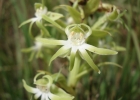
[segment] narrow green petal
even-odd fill
[[[36,75],[34,78],[34,82],[38,81],[35,79],[39,78],[37,77],[46,73],[45,72],[40,72],[37,74]]]
[[[111,65],[122,68],[122,66],[116,63],[112,62],[103,62],[101,63],[98,64],[99,68],[100,66]]]
[[[52,39],[40,38],[39,37],[37,38],[36,39],[37,42],[41,42],[43,46],[44,45],[66,45],[67,43],[67,41],[63,40],[56,40]]]
[[[83,47],[88,50],[94,53],[101,55],[116,55],[118,52],[111,50],[102,48],[98,48],[94,46],[88,44],[84,44]]]
[[[19,26],[19,28],[24,25],[33,21],[34,19],[35,18],[30,18],[32,19],[28,19],[27,21],[22,22]]]
[[[49,66],[53,60],[57,58],[57,57],[62,55],[69,51],[70,47],[68,46],[64,46],[60,48],[52,57],[49,63]]]
[[[79,49],[80,52],[84,60],[96,71],[100,74],[100,70],[98,68],[94,63],[90,56],[88,54],[86,50],[84,49]]]
[[[21,52],[27,53],[32,51],[33,49],[34,51],[33,47],[28,48],[22,49],[21,48]]]
[[[50,75],[46,75],[44,76],[43,77],[43,78],[47,78],[48,80],[48,82],[47,87],[48,85],[50,89],[50,87],[53,83],[53,79]]]
[[[48,16],[44,15],[41,17],[48,22],[49,22],[55,26],[63,31],[65,30],[57,23],[49,18]]]
[[[77,48],[72,47],[70,57],[70,72],[72,70],[74,65],[75,57],[77,50]]]
[[[36,52],[34,51],[32,51],[29,59],[29,62],[33,60],[34,57]]]
[[[36,21],[36,24],[43,32],[45,34],[49,37],[50,37],[50,35],[48,31],[41,23],[42,22]]]
[[[31,31],[34,21],[30,23],[29,30],[29,34],[33,39],[32,31]]]
[[[23,85],[26,90],[31,93],[37,93],[38,89],[30,87],[30,85],[29,87],[23,79],[22,82],[23,80]]]

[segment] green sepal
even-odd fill
[[[64,29],[57,23],[48,17],[49,16],[43,15],[42,18],[56,27],[62,31],[64,31]]]
[[[119,13],[117,9],[116,9],[110,14],[109,15],[107,18],[112,21],[116,20],[118,17]]]
[[[27,85],[25,81],[26,80],[22,80],[24,88],[29,92],[32,93],[36,93],[37,89],[35,88],[33,88]]]
[[[118,52],[111,50],[102,48],[98,48],[94,46],[88,44],[84,44],[84,48],[91,52],[101,55],[116,55]]]
[[[48,79],[42,78],[37,80],[33,83],[40,86],[48,86],[46,85],[50,82],[47,80]]]
[[[65,16],[61,15],[63,14],[51,12],[47,12],[47,16],[52,20],[54,21],[59,19]]]
[[[36,82],[38,77],[41,75],[44,75],[46,73],[43,71],[41,71],[37,73],[34,78],[34,82]]]
[[[77,48],[73,48],[75,47],[71,48],[70,59],[70,63],[69,67],[70,65],[69,70],[71,71],[73,69],[75,58],[77,50]]]
[[[103,30],[92,29],[92,35],[95,37],[102,38],[106,36],[106,35],[110,35],[110,36],[112,35],[108,32]]]
[[[97,66],[96,66],[91,58],[85,49],[79,49],[80,53],[82,56],[82,57],[90,66],[91,67],[97,72],[100,74],[100,71]]]
[[[41,43],[43,44],[41,45],[65,45],[66,43],[66,41],[64,40],[57,40],[51,39],[41,38],[37,37],[35,40]]]
[[[70,48],[69,46],[62,46],[52,57],[50,60],[49,65],[50,65],[53,60],[62,55],[68,52]]]
[[[110,65],[117,66],[115,67],[124,68],[122,66],[116,63],[112,62],[102,62],[98,64],[98,67],[108,65],[106,66]]]
[[[82,21],[80,12],[79,12],[74,8],[70,6],[66,5],[61,5],[57,8],[63,8],[65,11],[65,7],[66,7],[71,16],[75,22],[75,23],[79,24],[77,23],[81,23],[81,21]]]
[[[34,6],[35,10],[36,10],[41,7],[44,6],[40,3],[35,3]]]
[[[45,35],[46,33],[46,36],[50,37],[50,35],[48,31],[42,24],[40,21],[36,21],[36,25],[42,30]]]
[[[57,87],[53,85],[51,88],[51,90],[50,90],[52,94],[50,95],[52,95],[50,99],[53,100],[71,100],[75,97],[73,96],[71,96],[71,95],[67,93],[63,90],[62,89]]]
[[[93,13],[98,9],[100,2],[100,0],[88,0],[88,2],[86,4],[83,9],[84,9],[85,13],[89,15],[89,14]]]

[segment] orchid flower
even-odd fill
[[[71,71],[75,62],[76,64],[75,59],[75,57],[77,53],[81,56],[82,59],[86,61],[89,65],[90,66],[96,71],[99,73],[100,73],[100,71],[96,65],[94,63],[92,59],[88,53],[87,51],[88,51],[101,55],[113,55],[117,54],[117,52],[112,50],[100,48],[96,47],[86,43],[87,38],[91,35],[92,31],[91,31],[90,27],[85,24],[74,24],[67,26],[65,30],[65,32],[68,38],[68,40],[53,40],[42,38],[36,38],[36,41],[40,42],[44,45],[63,45],[52,57],[50,61],[50,65],[52,61],[56,58],[60,56],[64,56],[69,55],[70,57],[70,69]]]
[[[36,80],[36,79],[40,74],[40,73],[36,75],[34,80],[34,84],[36,84],[36,88],[35,88],[28,86],[24,80],[23,81],[24,88],[29,92],[34,94],[34,98],[37,99],[38,99],[40,96],[41,100],[60,100],[64,99],[65,100],[65,99],[70,100],[72,100],[74,97],[68,94],[63,90],[60,88],[59,88],[53,84],[53,79],[50,75],[46,75],[44,76],[40,79]]]
[[[35,17],[28,20],[20,24],[22,25],[18,26],[20,27],[28,23],[30,23],[29,29],[29,33],[31,36],[31,29],[33,25],[33,23],[37,22],[36,23],[36,24],[43,32],[44,30],[44,33],[48,36],[50,36],[48,31],[47,30],[44,26],[42,22],[44,18],[46,21],[56,24],[58,23],[53,22],[56,20],[62,17],[63,17],[63,15],[58,13],[51,12],[46,9],[48,8],[39,3],[36,3],[35,6],[36,10],[35,15]]]

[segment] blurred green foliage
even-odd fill
[[[110,44],[113,40],[118,45],[126,47],[126,52],[120,52],[117,56],[109,57],[104,57],[100,60],[104,59],[115,62],[123,66],[122,69],[115,67],[107,65],[103,67],[100,67],[101,71],[100,75],[96,73],[90,72],[88,75],[84,76],[78,85],[77,89],[78,94],[77,96],[78,100],[140,100],[140,85],[139,87],[140,81],[140,0],[125,0],[103,0],[103,2],[108,2],[117,6],[122,10],[127,10],[126,14],[122,18],[124,22],[127,26],[123,25],[119,26],[118,24],[116,27],[117,31],[113,31],[114,36],[105,38],[106,43]],[[40,0],[0,0],[0,76],[1,80],[0,85],[0,100],[23,100],[31,98],[25,91],[21,80],[24,78],[27,82],[32,82],[33,78],[37,70],[47,70],[47,60],[49,57],[46,58],[46,60],[38,59],[32,62],[28,62],[29,55],[21,53],[21,48],[29,47],[33,45],[32,41],[28,33],[28,24],[19,29],[18,27],[20,23],[34,16],[34,11],[33,4],[36,2],[40,2]],[[55,2],[52,0],[47,0],[47,6],[50,11],[53,7],[62,4],[69,4],[68,0],[55,0]],[[59,59],[62,63],[66,62],[65,59]],[[49,70],[54,70],[54,72],[58,72],[58,68],[52,69]],[[53,33],[57,31],[50,28],[50,31]],[[37,32],[36,28],[34,28],[33,32]],[[59,34],[58,37],[59,39]]]

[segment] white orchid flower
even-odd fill
[[[68,94],[64,91],[53,84],[53,80],[51,76],[47,75],[44,76],[40,79],[36,80],[35,78],[34,80],[34,84],[36,84],[36,88],[35,88],[28,86],[24,80],[23,81],[24,88],[29,92],[34,94],[34,98],[36,99],[41,98],[41,100],[64,100],[62,99],[67,100],[65,99],[70,100],[72,100],[74,97]]]
[[[89,55],[87,51],[88,51],[101,55],[113,55],[117,54],[117,52],[112,50],[107,49],[99,48],[96,47],[86,43],[86,39],[91,35],[91,31],[90,27],[85,24],[74,24],[67,26],[65,30],[65,32],[68,38],[68,40],[53,40],[42,38],[37,38],[36,41],[38,41],[42,43],[44,45],[63,45],[53,56],[50,61],[50,63],[56,58],[59,56],[65,55],[69,54],[70,56],[70,69],[71,71],[75,62],[75,57],[77,53],[81,56],[81,58],[85,60],[93,69],[99,73],[100,73],[100,71],[96,65],[95,65],[93,61]]]
[[[48,11],[47,9],[48,8],[39,3],[36,3],[35,6],[36,10],[35,15],[35,17],[27,20],[28,21],[23,21],[25,22],[21,23],[19,27],[20,27],[28,23],[30,23],[29,29],[29,33],[32,37],[31,33],[31,29],[33,25],[33,23],[37,22],[36,23],[36,24],[43,32],[44,30],[44,33],[48,36],[50,36],[49,32],[47,30],[44,26],[42,22],[43,19],[51,23],[56,25],[57,27],[61,28],[58,24],[54,22],[56,20],[62,17],[63,17],[63,15],[58,13]]]

